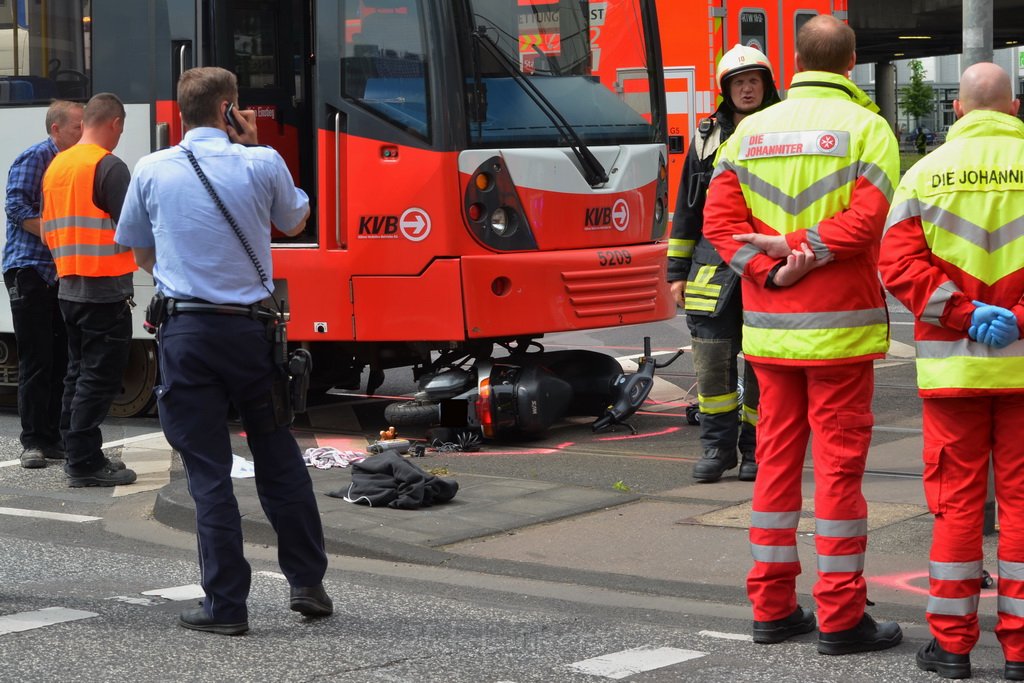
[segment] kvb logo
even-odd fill
[[[431,221],[429,215],[425,210],[413,207],[406,210],[401,216],[399,220],[399,228],[403,236],[407,239],[414,242],[419,242],[427,238],[431,229]]]
[[[629,209],[628,205],[624,199],[620,198],[614,204],[612,208],[611,219],[612,226],[618,231],[623,232],[628,228],[629,220]]]

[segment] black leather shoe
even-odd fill
[[[878,623],[866,612],[857,626],[841,631],[829,633],[819,631],[818,652],[825,655],[842,655],[863,652],[881,650],[897,646],[902,640],[902,630],[896,622],[886,622]]]
[[[298,612],[307,617],[323,617],[330,616],[333,612],[333,602],[326,592],[322,584],[315,587],[292,587],[290,594],[290,609]]]
[[[755,457],[754,452],[741,452],[741,459],[738,474],[738,480],[748,482],[752,482],[756,480],[758,466]]]
[[[943,678],[956,679],[971,678],[971,667],[969,654],[956,654],[946,651],[938,643],[934,637],[930,642],[920,648],[917,653],[916,658],[917,665],[919,669],[936,673]]]
[[[725,471],[737,467],[737,455],[735,449],[706,448],[700,461],[695,464],[693,471],[693,478],[700,482],[711,483],[719,480]]]
[[[245,634],[249,629],[248,621],[236,623],[217,623],[201,607],[183,611],[179,616],[179,625],[189,629],[231,636]]]
[[[811,632],[816,628],[816,620],[813,612],[809,609],[797,606],[796,610],[786,618],[770,621],[754,621],[752,630],[753,642],[761,644],[770,644],[782,642],[794,636]]]
[[[1024,661],[1012,661],[1008,660],[1005,662],[1004,675],[1004,679],[1009,680],[1024,680]]]

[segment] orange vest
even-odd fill
[[[131,249],[114,243],[115,225],[110,214],[96,207],[93,201],[95,176],[98,163],[111,152],[95,144],[77,144],[57,155],[47,170],[43,180],[43,204],[41,220],[41,237],[52,253],[59,277],[71,275],[94,277],[119,276],[134,272],[137,268]]]

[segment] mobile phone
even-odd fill
[[[235,107],[234,103],[229,103],[224,114],[225,121],[227,125],[233,128],[238,135],[244,135],[245,132],[237,120],[234,114]]]

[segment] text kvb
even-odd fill
[[[393,215],[380,215],[376,216],[361,216],[360,221],[358,234],[363,235],[390,235],[398,233],[399,220],[399,216]]]
[[[609,207],[591,208],[586,209],[585,222],[585,226],[603,226],[611,224],[612,220],[612,209]]]

